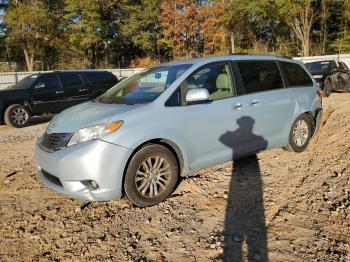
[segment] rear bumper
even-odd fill
[[[77,199],[104,201],[121,198],[122,194],[122,189],[124,169],[133,150],[123,147],[98,140],[84,143],[70,147],[51,153],[44,150],[39,146],[40,138],[35,148],[35,154],[38,166],[38,177],[46,186],[58,192],[63,193]],[[97,182],[98,187],[94,189],[91,185],[91,181]]]
[[[323,109],[321,108],[319,109],[315,112],[314,120],[315,122],[315,127],[313,137],[317,135],[317,134],[320,130],[322,121]]]

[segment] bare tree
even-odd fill
[[[290,0],[279,1],[282,5],[281,9],[286,19],[286,21],[292,29],[296,37],[299,41],[301,46],[302,56],[310,56],[310,41],[311,43],[310,36],[312,27],[319,17],[318,12],[314,8],[314,1],[310,0],[300,0],[296,1]]]

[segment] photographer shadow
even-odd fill
[[[232,155],[233,165],[225,217],[224,240],[224,250],[221,259],[229,262],[246,260],[251,261],[268,261],[267,238],[266,231],[262,184],[258,159],[256,153],[267,148],[268,144],[264,137],[253,134],[253,129],[255,121],[249,117],[242,117],[236,121],[239,128],[233,132],[229,131],[220,137],[220,141],[228,147],[232,149]],[[243,253],[243,248],[246,245],[247,254]]]

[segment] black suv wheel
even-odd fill
[[[16,104],[10,106],[5,110],[4,117],[5,124],[9,126],[18,128],[25,127],[29,122],[30,117],[30,113],[28,109],[24,106],[20,104]]]

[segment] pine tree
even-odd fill
[[[130,37],[134,45],[138,47],[143,51],[145,55],[155,58],[156,57],[160,62],[161,58],[161,51],[162,47],[160,42],[161,36],[162,28],[160,24],[161,0],[142,0],[136,1],[130,0],[132,1],[128,1],[126,8],[128,15],[123,24],[123,32],[126,36]]]

